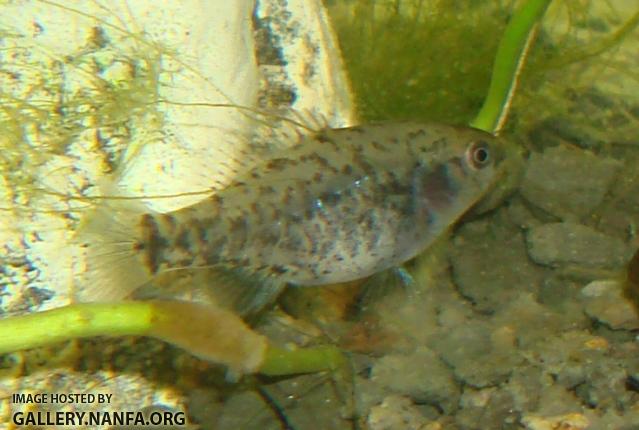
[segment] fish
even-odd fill
[[[206,269],[215,271],[227,283],[242,285],[252,299],[244,301],[243,312],[260,308],[277,296],[285,286],[317,286],[353,281],[396,267],[420,254],[498,183],[511,156],[505,141],[489,133],[468,127],[434,123],[389,122],[340,128],[324,128],[303,136],[292,146],[274,149],[235,178],[229,185],[197,203],[169,213],[156,213],[144,207],[104,207],[97,210],[83,227],[80,236],[88,253],[86,282],[78,295],[80,301],[121,300],[162,274],[176,271]]]

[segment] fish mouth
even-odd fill
[[[469,212],[471,216],[481,215],[498,207],[512,195],[518,188],[523,176],[527,151],[523,147],[512,142],[500,139],[499,146],[496,156],[496,169],[494,179],[492,182]]]

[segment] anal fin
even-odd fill
[[[253,273],[245,269],[222,267],[211,269],[211,275],[206,277],[210,284],[205,286],[207,293],[210,293],[217,303],[221,306],[234,311],[243,316],[253,316],[275,301],[287,284],[273,278]]]
[[[359,294],[353,302],[350,309],[349,314],[354,316],[365,312],[373,305],[382,298],[393,291],[397,291],[397,288],[404,292],[408,288],[413,286],[415,282],[411,274],[404,268],[400,266],[391,268],[378,273],[371,276],[361,285]]]

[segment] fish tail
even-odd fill
[[[143,233],[139,226],[139,222],[150,210],[139,202],[128,200],[124,201],[111,201],[100,204],[88,213],[77,231],[75,241],[86,248],[86,269],[75,291],[75,299],[81,302],[100,302],[121,300],[129,296],[139,287],[150,281],[153,275],[144,261],[144,253],[142,245]]]

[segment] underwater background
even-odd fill
[[[525,162],[507,183],[459,221],[433,246],[405,266],[415,281],[407,286],[391,278],[370,295],[357,284],[289,289],[253,325],[279,345],[335,344],[349,354],[348,376],[323,373],[281,378],[247,377],[239,383],[226,382],[224,370],[161,342],[146,338],[93,338],[3,355],[0,359],[0,425],[11,429],[10,418],[17,410],[185,410],[192,428],[474,429],[639,429],[639,357],[637,301],[639,286],[633,278],[639,215],[639,81],[637,59],[639,10],[633,1],[572,0],[550,4],[524,68],[502,136],[525,153]],[[300,118],[335,128],[385,120],[411,120],[466,124],[477,114],[486,95],[496,48],[510,16],[521,1],[297,1],[175,2],[160,8],[139,0],[109,4],[93,1],[53,1],[0,2],[0,289],[0,311],[5,318],[52,309],[73,302],[84,272],[83,249],[72,241],[83,216],[100,201],[104,178],[118,178],[110,192],[117,196],[137,196],[148,208],[165,213],[201,200],[210,188],[222,190],[243,167],[242,157],[289,138],[291,127],[277,116],[294,110]],[[30,405],[10,402],[15,392],[113,392],[113,402],[107,405]],[[172,298],[200,299],[176,282]]]

